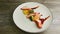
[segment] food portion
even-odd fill
[[[29,8],[25,6],[21,8],[21,9],[23,13],[27,18],[28,19],[31,21],[33,21],[35,24],[36,22],[36,24],[38,28],[42,28],[44,21],[45,21],[51,16],[49,16],[45,18],[41,18],[42,15],[43,17],[43,15],[37,12],[34,12],[35,9],[39,8],[39,6],[34,6],[36,7]]]

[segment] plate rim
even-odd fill
[[[30,32],[25,30],[21,28],[16,24],[14,20],[14,16],[13,15],[13,20],[15,25],[20,29],[26,32],[31,33],[39,33],[44,31],[48,28],[46,28],[43,30],[39,32]],[[52,19],[51,22],[53,21],[53,15],[50,9],[44,5],[38,2],[32,2],[33,3],[37,3],[42,5],[46,7],[49,11],[51,14]],[[15,10],[21,5],[27,3],[31,3],[31,2],[27,2],[23,3],[22,3],[15,8],[13,14],[14,15]]]

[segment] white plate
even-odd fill
[[[36,2],[26,2],[28,3],[24,3],[18,6],[15,10],[13,14],[13,19],[15,23],[17,26],[18,27],[23,30],[27,32],[34,33],[41,32],[47,29],[47,28],[51,22],[52,21],[52,17],[51,13],[48,8],[41,4]],[[37,6],[41,6],[37,9],[33,11],[38,12],[40,12],[43,16],[42,17],[44,18],[50,15],[50,18],[45,21],[45,23],[44,23],[42,28],[41,29],[37,28],[35,23],[30,21],[31,20],[28,20],[22,12],[23,11],[19,8],[22,8],[24,6],[32,7]]]

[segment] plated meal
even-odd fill
[[[39,6],[34,6],[36,7],[29,8],[25,6],[21,8],[22,11],[24,15],[26,15],[27,18],[31,21],[35,22],[38,28],[42,28],[42,26],[45,20],[46,20],[51,16],[49,16],[45,18],[40,18],[42,15],[43,17],[43,15],[37,12],[34,12],[35,9],[39,8]]]
[[[46,30],[51,23],[52,21],[52,15],[49,9],[45,6],[44,5],[37,2],[25,2],[27,3],[23,3],[17,7],[14,11],[13,16],[14,23],[15,23],[17,27],[26,32],[32,33],[36,33],[41,32]]]

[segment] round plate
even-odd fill
[[[41,32],[47,29],[47,28],[51,22],[52,21],[52,17],[51,13],[47,7],[39,3],[35,2],[26,2],[28,3],[24,3],[18,6],[15,10],[13,14],[13,19],[15,23],[17,26],[18,27],[22,30],[26,31],[27,32],[34,33]],[[50,16],[44,23],[42,27],[43,28],[38,29],[40,28],[37,28],[36,24],[33,22],[32,22],[26,18],[27,17],[23,14],[21,8],[24,6],[26,6],[30,8],[35,6],[39,6],[40,7],[33,11],[41,13],[43,15],[42,18],[44,18],[48,16]]]

